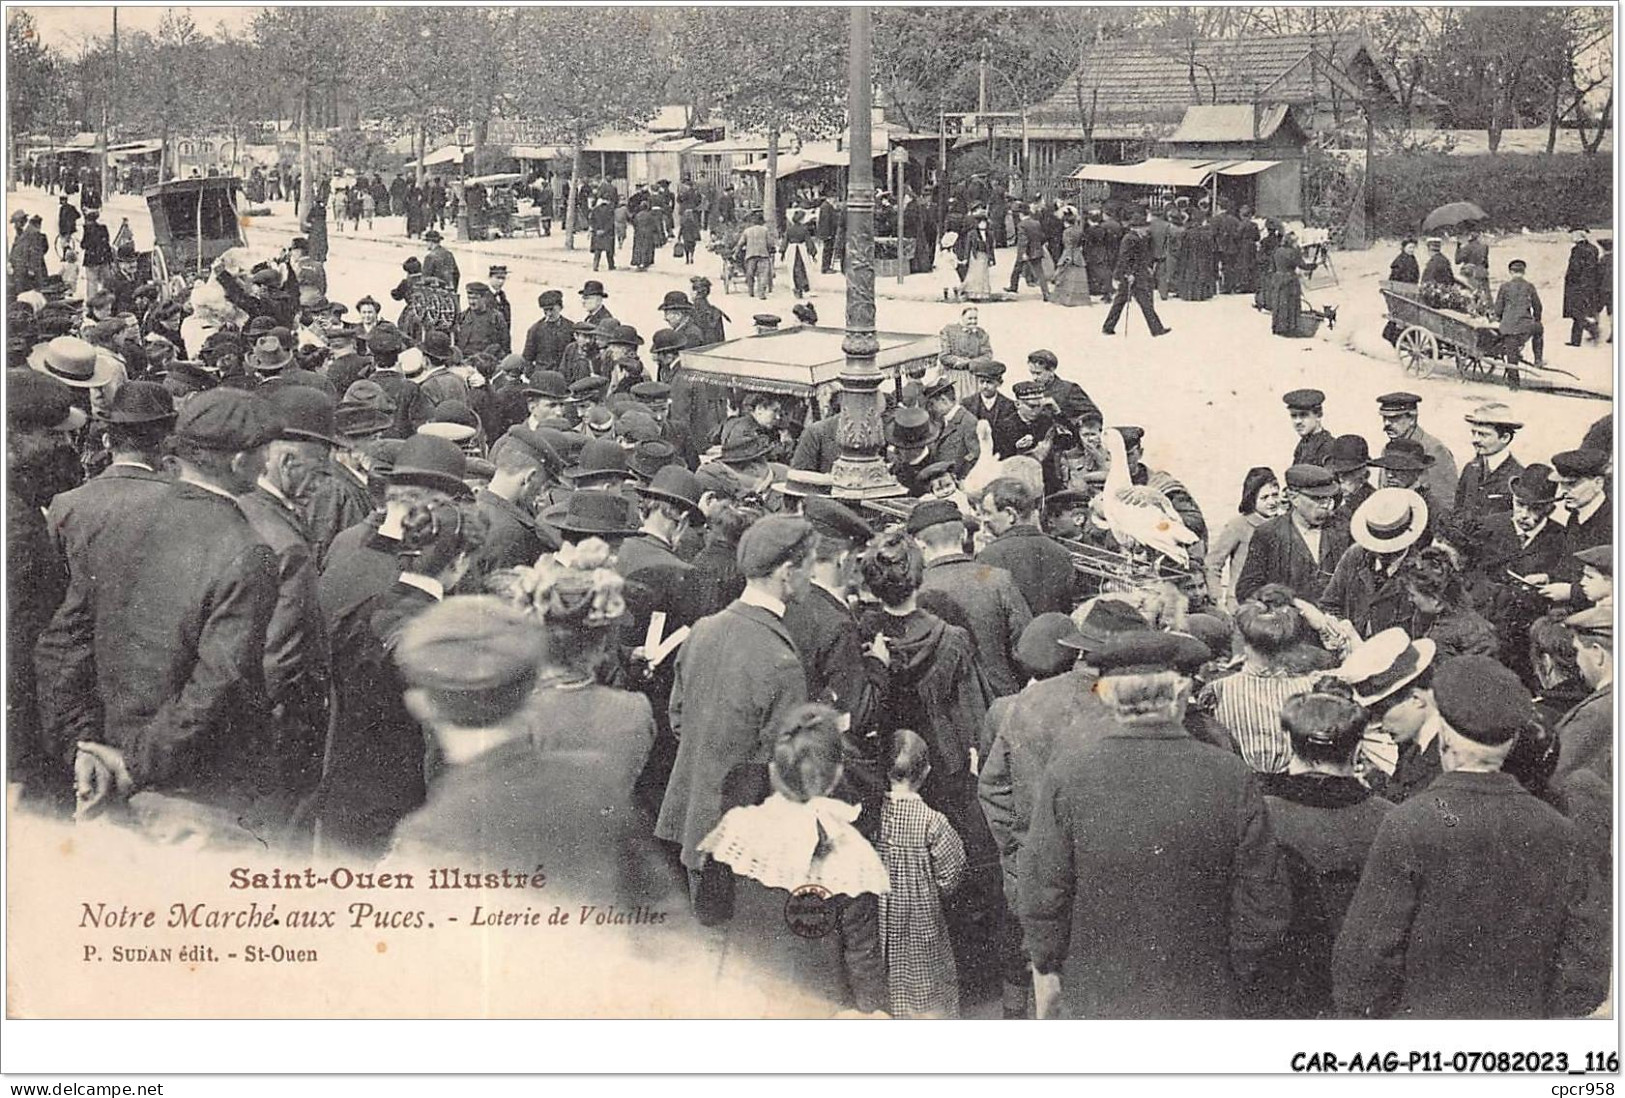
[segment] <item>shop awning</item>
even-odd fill
[[[440,148],[430,153],[423,158],[422,163],[424,167],[444,164],[462,164],[467,150],[457,145],[449,145]],[[417,167],[417,160],[408,162],[407,167]]]
[[[572,154],[572,149],[563,146],[529,145],[514,144],[508,147],[510,156],[518,159],[533,160],[549,160],[569,158]]]
[[[1082,166],[1074,172],[1072,178],[1144,186],[1201,187],[1212,175],[1241,176],[1254,175],[1277,165],[1279,161],[1257,160],[1199,160],[1168,158],[1157,158],[1131,165],[1114,165],[1092,164]]]
[[[1226,176],[1248,176],[1260,173],[1278,165],[1281,161],[1269,160],[1250,160],[1236,163],[1217,169],[1218,174]]]

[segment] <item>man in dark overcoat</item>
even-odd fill
[[[926,563],[920,587],[920,602],[949,621],[957,619],[934,608],[943,602],[952,606],[975,642],[979,660],[993,694],[1000,697],[1015,694],[1026,682],[1014,653],[1024,630],[1032,619],[1032,613],[1010,574],[1002,568],[976,561],[962,550],[966,534],[964,517],[952,500],[927,499],[910,511],[907,529],[920,543]]]
[[[745,592],[722,611],[698,621],[679,652],[670,710],[671,727],[679,739],[679,750],[656,824],[655,836],[681,846],[681,861],[690,872],[691,890],[697,892],[706,859],[697,846],[721,818],[723,783],[737,766],[768,761],[780,721],[806,697],[806,677],[800,657],[783,622],[787,602],[803,596],[810,576],[815,536],[809,524],[798,518],[770,514],[754,523],[740,539],[737,560],[746,580]]]
[[[1502,766],[1520,731],[1535,717],[1530,695],[1513,673],[1486,656],[1461,656],[1445,662],[1434,676],[1433,691],[1439,713],[1443,774],[1429,788],[1429,796],[1411,799],[1391,812],[1379,830],[1333,951],[1333,995],[1337,1013],[1354,1017],[1439,1018],[1547,1018],[1585,1016],[1607,995],[1606,927],[1588,894],[1587,870],[1574,825],[1527,791]]]
[[[429,246],[422,260],[422,274],[424,278],[437,278],[455,292],[460,287],[460,271],[454,256],[442,244],[443,237],[438,231],[432,229],[422,235]]]
[[[1117,291],[1102,329],[1103,335],[1114,335],[1116,325],[1131,297],[1139,306],[1151,335],[1155,337],[1166,334],[1171,330],[1164,325],[1156,312],[1154,298],[1155,280],[1154,265],[1146,213],[1143,207],[1134,206],[1130,216],[1132,224],[1117,247],[1113,276],[1117,283]]]
[[[1291,465],[1313,465],[1327,468],[1335,438],[1323,425],[1325,394],[1317,389],[1297,389],[1284,394],[1282,399],[1287,408],[1294,430],[1299,435]]]
[[[1284,866],[1277,855],[1258,778],[1237,756],[1189,737],[1182,725],[1193,673],[1211,654],[1189,636],[1141,631],[1116,634],[1091,659],[1102,675],[1094,689],[1119,725],[1097,739],[1056,756],[1033,801],[1031,826],[1018,859],[1020,911],[1028,956],[1034,967],[1040,1017],[1109,1018],[1236,1017],[1243,1008],[1248,977],[1289,924],[1290,894]]]
[[[987,487],[977,501],[979,516],[995,537],[977,556],[976,561],[1007,570],[1034,615],[1050,612],[1071,613],[1078,579],[1071,554],[1058,542],[1041,531],[1039,518],[1043,499],[1025,482],[1011,478],[998,478]]]
[[[526,376],[533,376],[537,370],[560,370],[560,363],[566,348],[573,340],[574,322],[563,316],[563,296],[561,290],[551,289],[542,292],[538,297],[538,304],[542,310],[542,317],[531,326],[527,333],[522,354],[527,364]]]
[[[1339,493],[1336,477],[1318,466],[1294,465],[1286,471],[1289,511],[1260,525],[1254,535],[1247,560],[1234,586],[1237,602],[1244,601],[1265,584],[1278,583],[1290,587],[1297,596],[1313,603],[1320,598],[1321,590],[1333,574],[1347,542],[1330,526]]]
[[[178,471],[176,481],[139,522],[120,532],[129,539],[97,583],[110,596],[96,599],[93,657],[103,724],[79,743],[75,772],[81,807],[86,811],[151,791],[227,815],[233,822],[226,841],[267,843],[292,812],[294,792],[283,785],[262,664],[266,637],[278,594],[274,553],[258,537],[233,496],[253,489],[262,447],[280,432],[278,417],[265,398],[223,387],[194,397],[180,410],[171,446]]]
[[[1550,786],[1560,796],[1564,813],[1577,825],[1581,846],[1592,873],[1592,895],[1602,903],[1603,927],[1611,925],[1614,889],[1612,840],[1613,830],[1613,719],[1614,636],[1612,606],[1600,604],[1568,617],[1563,623],[1573,636],[1574,655],[1581,679],[1591,692],[1562,717],[1558,724],[1559,756]]]
[[[1012,260],[1011,279],[1006,291],[1014,295],[1019,291],[1021,278],[1025,274],[1029,282],[1038,284],[1044,301],[1049,301],[1049,279],[1044,273],[1045,237],[1042,223],[1029,211],[1023,210],[1017,229],[1015,255]]]
[[[1523,465],[1510,454],[1510,446],[1515,434],[1523,425],[1505,404],[1491,401],[1464,416],[1470,427],[1474,457],[1462,468],[1451,512],[1452,524],[1460,539],[1472,543],[1479,539],[1482,522],[1491,515],[1510,511],[1512,504],[1511,481],[1523,472]]]
[[[1584,550],[1612,543],[1612,502],[1606,479],[1610,457],[1600,450],[1574,450],[1554,454],[1552,462],[1560,500],[1567,515],[1563,555],[1540,592],[1553,603],[1579,605],[1585,601],[1578,584],[1582,568],[1575,555]]]
[[[472,281],[467,287],[468,306],[458,319],[455,331],[456,344],[465,357],[478,353],[484,353],[499,361],[511,352],[511,334],[509,318],[501,309],[496,307],[487,284]]]

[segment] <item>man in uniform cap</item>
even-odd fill
[[[509,273],[506,265],[497,264],[488,266],[488,286],[493,306],[502,312],[507,321],[511,326],[512,314],[511,303],[505,293],[504,286]]]
[[[1376,836],[1334,948],[1333,995],[1338,1015],[1355,1017],[1446,1018],[1551,1018],[1585,1016],[1601,1003],[1607,991],[1607,930],[1587,892],[1587,865],[1575,825],[1524,789],[1502,766],[1522,730],[1535,718],[1531,697],[1513,673],[1486,656],[1459,656],[1440,666],[1433,680],[1444,772],[1427,792],[1393,810]]]
[[[484,352],[499,361],[511,352],[510,316],[495,304],[488,285],[481,282],[470,282],[466,288],[468,305],[456,321],[455,332],[456,344],[465,357]]]
[[[1279,861],[1258,779],[1236,755],[1193,739],[1182,726],[1195,672],[1212,654],[1200,642],[1177,633],[1118,632],[1088,658],[1101,674],[1093,690],[1119,727],[1056,756],[1032,804],[1032,821],[1018,856],[1019,906],[1041,1017],[1239,1017],[1247,980],[1287,928],[1291,899],[1286,869]]]
[[[1263,523],[1255,531],[1244,566],[1234,585],[1237,602],[1244,602],[1261,587],[1273,583],[1285,584],[1301,599],[1316,602],[1331,577],[1348,542],[1348,533],[1333,523],[1339,491],[1337,478],[1321,466],[1293,465],[1285,472],[1288,511]]]
[[[908,517],[907,528],[920,544],[925,562],[918,598],[921,606],[952,622],[963,625],[971,635],[992,693],[999,698],[1017,693],[1026,682],[1014,654],[1022,633],[1034,615],[1008,569],[975,560],[963,550],[967,535],[965,517],[950,499],[926,499],[917,504]]]
[[[756,520],[740,539],[736,558],[747,583],[744,593],[721,611],[698,621],[679,652],[669,716],[680,746],[656,823],[656,837],[681,845],[681,862],[690,872],[691,893],[697,898],[701,872],[707,859],[697,845],[716,825],[725,810],[722,790],[732,770],[748,763],[762,767],[761,793],[766,796],[765,765],[783,718],[806,698],[807,681],[801,660],[783,621],[788,603],[806,595],[816,541],[811,525],[800,518],[772,515]]]
[[[1384,434],[1391,440],[1410,440],[1418,443],[1433,460],[1424,477],[1428,498],[1442,507],[1448,507],[1454,502],[1458,475],[1457,464],[1453,455],[1443,443],[1420,428],[1418,410],[1421,397],[1404,391],[1381,395],[1378,400]]]
[[[1283,399],[1294,429],[1299,437],[1292,460],[1293,465],[1315,465],[1325,468],[1330,458],[1334,437],[1322,424],[1326,395],[1318,389],[1297,389],[1284,394]]]
[[[160,792],[197,809],[201,829],[215,838],[256,847],[288,821],[299,792],[284,783],[279,748],[273,736],[262,659],[278,589],[274,553],[259,539],[234,497],[252,489],[263,462],[264,448],[282,429],[277,413],[264,398],[236,390],[218,389],[191,400],[179,415],[170,448],[177,467],[177,481],[140,519],[116,528],[123,544],[96,578],[98,591],[119,596],[96,598],[92,630],[96,684],[81,700],[86,712],[69,716],[63,726],[81,731],[74,775],[81,813],[90,813],[144,791]]]

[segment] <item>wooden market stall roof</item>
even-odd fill
[[[695,379],[719,385],[808,397],[837,384],[847,361],[842,346],[845,329],[819,326],[802,326],[740,338],[683,353],[681,371]],[[920,334],[882,331],[876,333],[880,345],[875,364],[884,374],[920,360],[934,361],[940,349],[938,337]]]
[[[1155,158],[1137,164],[1127,165],[1087,164],[1074,171],[1072,178],[1076,179],[1145,186],[1202,187],[1213,175],[1244,176],[1257,174],[1280,164],[1278,160],[1200,160],[1169,158]]]

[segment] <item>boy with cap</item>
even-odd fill
[[[689,871],[691,894],[697,900],[700,874],[708,858],[697,847],[722,817],[722,789],[731,772],[740,765],[766,763],[777,727],[786,714],[805,700],[807,681],[802,662],[783,622],[787,603],[804,596],[810,578],[815,542],[812,527],[803,519],[772,515],[757,520],[741,537],[736,558],[747,583],[744,593],[724,610],[698,621],[679,652],[670,708],[671,727],[679,739],[678,755],[660,809],[655,836],[681,846],[681,861]]]
[[[565,350],[572,343],[575,324],[563,315],[563,293],[556,289],[542,291],[537,300],[543,316],[527,331],[522,354],[527,366],[526,374],[532,374],[537,370],[561,370],[561,363]]]
[[[1525,277],[1527,264],[1521,259],[1515,259],[1508,264],[1509,278],[1497,289],[1491,315],[1496,318],[1499,330],[1503,337],[1517,337],[1516,344],[1506,348],[1507,353],[1521,357],[1521,349],[1524,341],[1531,341],[1535,366],[1544,366],[1544,331],[1542,321],[1542,303],[1537,290]],[[1509,370],[1509,378],[1514,376]]]
[[[977,384],[977,391],[963,399],[962,404],[976,419],[987,421],[997,433],[1000,423],[1015,417],[1017,413],[1015,403],[1001,392],[999,387],[1006,371],[1004,364],[988,358],[974,360],[968,367]]]
[[[1202,643],[1176,633],[1118,632],[1089,658],[1101,675],[1093,690],[1118,726],[1110,733],[1056,756],[1033,801],[1031,825],[1018,855],[1019,903],[1027,954],[1033,965],[1039,1017],[1236,1017],[1242,1011],[1245,982],[1286,928],[1291,906],[1286,871],[1278,858],[1258,779],[1237,756],[1189,737],[1182,726],[1195,672],[1211,655]]]
[[[1460,656],[1441,665],[1434,680],[1443,773],[1430,787],[1430,795],[1401,805],[1383,821],[1333,950],[1333,993],[1337,1014],[1354,1017],[1451,1018],[1550,1018],[1583,1016],[1597,1007],[1607,993],[1606,931],[1594,902],[1586,899],[1588,871],[1574,825],[1525,790],[1502,766],[1520,732],[1534,717],[1531,697],[1513,673],[1485,656]]]
[[[100,719],[88,712],[64,722],[81,736],[74,770],[79,812],[88,815],[143,791],[165,793],[172,801],[191,802],[204,818],[232,820],[222,840],[256,843],[285,824],[299,792],[282,783],[262,665],[266,634],[278,596],[274,554],[259,538],[233,497],[252,489],[263,462],[264,448],[282,429],[277,414],[264,398],[236,390],[220,389],[195,397],[179,415],[170,447],[178,469],[176,483],[138,520],[109,531],[121,542],[96,580],[97,590],[119,594],[95,599],[94,662]]]
[[[1317,389],[1297,389],[1282,396],[1294,429],[1299,437],[1291,464],[1327,467],[1335,437],[1322,426],[1325,394]]]
[[[1079,581],[1070,552],[1040,530],[1042,496],[1026,483],[1011,477],[1000,477],[986,487],[976,501],[979,518],[994,538],[976,557],[978,563],[1001,568],[1010,574],[1031,612],[1036,614],[1050,612],[1070,613],[1074,606],[1073,595]]]

